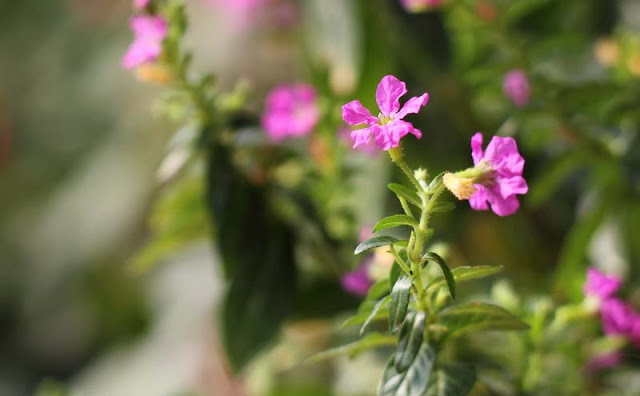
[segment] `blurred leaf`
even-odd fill
[[[386,186],[399,197],[401,197],[405,199],[409,202],[415,205],[419,208],[421,208],[422,204],[420,199],[415,190],[411,188],[401,184],[391,183]]]
[[[377,232],[384,229],[405,225],[414,227],[418,227],[418,223],[413,217],[406,215],[399,214],[386,217],[380,220],[373,228],[373,232]]]
[[[388,282],[390,290],[395,284],[400,276],[404,273],[403,272],[402,268],[398,264],[395,259],[390,270],[389,275]],[[401,259],[403,253],[406,257],[406,251],[403,250],[401,254]]]
[[[396,336],[386,335],[378,333],[370,333],[362,338],[352,343],[324,351],[314,355],[307,359],[306,362],[313,363],[330,358],[346,354],[353,357],[362,352],[370,349],[382,346],[390,346],[396,344]]]
[[[291,318],[299,320],[304,319],[332,318],[337,314],[354,310],[360,302],[360,297],[354,295],[344,290],[339,281],[334,279],[319,279],[305,284],[305,288],[299,288],[294,299],[294,303]]]
[[[447,212],[452,210],[456,207],[454,203],[449,201],[438,201],[434,206],[432,209],[432,212],[437,213]]]
[[[366,310],[360,311],[355,315],[347,319],[341,324],[341,328],[342,328],[354,325],[362,324],[369,320],[371,322],[377,320],[387,319],[389,312],[386,302],[390,301],[389,295],[382,300],[386,300],[377,309],[376,313],[372,317],[371,314],[373,309],[376,309],[376,305],[381,301],[375,303],[370,309]]]
[[[557,190],[560,184],[573,172],[577,170],[580,166],[584,164],[586,159],[581,151],[574,151],[561,156],[557,160],[553,161],[540,172],[540,176],[533,181],[526,201],[533,207],[537,207],[549,199],[553,193]]]
[[[253,184],[232,163],[229,149],[216,143],[209,154],[208,188],[210,209],[215,223],[217,245],[220,251],[225,274],[230,282],[222,307],[222,338],[232,369],[238,372],[258,353],[267,346],[278,332],[282,322],[291,311],[297,290],[294,251],[295,238],[291,230],[276,217],[269,206],[268,191],[266,187]]]
[[[389,236],[377,236],[372,238],[371,238],[360,243],[356,248],[353,254],[357,255],[361,253],[375,248],[389,245],[393,244],[398,241],[397,239]]]
[[[386,296],[377,302],[367,317],[361,328],[359,333],[361,337],[366,330],[369,324],[374,320],[379,319],[378,314],[381,313],[380,309],[384,307],[388,304],[391,299],[391,296]],[[388,314],[388,309],[387,312]]]
[[[452,269],[451,273],[455,282],[458,282],[477,279],[492,275],[502,270],[503,266],[463,266]],[[444,276],[438,276],[433,279],[428,287],[429,290],[445,285],[447,281]]]
[[[397,372],[395,366],[395,358],[391,357],[386,366],[380,383],[378,389],[378,396],[419,396],[423,394],[427,388],[436,356],[435,350],[429,344],[424,344],[408,370],[401,373]]]
[[[460,365],[450,365],[444,368],[440,368],[434,371],[431,377],[427,392],[424,396],[467,396],[472,389],[476,380],[475,370],[471,367]]]
[[[395,331],[396,327],[402,323],[406,315],[410,299],[410,291],[412,284],[412,278],[405,275],[402,275],[396,282],[393,287],[391,293],[391,301],[389,307],[389,325],[391,332]]]
[[[517,23],[520,19],[542,7],[551,2],[551,0],[518,0],[520,1],[511,2],[510,6],[506,10],[503,15],[503,19],[506,24],[512,24]]]
[[[400,373],[406,371],[413,362],[417,355],[421,347],[423,341],[426,318],[425,312],[415,312],[413,311],[408,313],[401,327],[398,337],[398,342],[394,358],[395,366],[396,371]]]
[[[452,298],[455,299],[456,293],[456,288],[455,277],[442,257],[437,254],[433,252],[429,252],[423,256],[423,259],[436,262],[440,267],[442,271]],[[458,275],[459,277],[462,275]]]
[[[449,308],[442,311],[438,314],[439,322],[448,328],[449,333],[448,337],[456,337],[468,332],[484,330],[525,330],[529,328],[527,324],[501,307],[492,304],[484,303],[474,302],[460,305]]]

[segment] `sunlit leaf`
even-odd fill
[[[449,308],[442,311],[438,314],[438,323],[447,327],[449,337],[456,337],[468,332],[484,330],[525,330],[530,327],[517,317],[499,306],[486,303],[474,302],[460,305]]]
[[[397,239],[389,236],[378,236],[371,238],[360,243],[356,248],[354,252],[356,255],[369,250],[384,246],[390,245],[398,241]]]
[[[374,226],[373,231],[374,232],[389,228],[406,225],[407,226],[417,227],[418,223],[413,217],[406,215],[399,214],[386,217],[381,220]]]

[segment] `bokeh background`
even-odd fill
[[[380,368],[375,355],[313,367],[300,367],[299,362],[319,345],[329,345],[333,326],[329,320],[287,324],[276,347],[261,355],[241,379],[231,377],[218,337],[216,312],[224,287],[215,246],[210,243],[207,211],[197,198],[156,207],[161,185],[158,170],[178,125],[163,118],[156,102],[164,87],[140,82],[119,63],[131,39],[127,24],[132,8],[128,0],[2,1],[0,10],[0,273],[0,395],[8,395],[198,395],[367,395],[375,386]],[[577,298],[587,265],[595,265],[626,277],[628,298],[639,300],[635,285],[640,273],[640,147],[637,136],[640,108],[640,3],[634,0],[519,1],[519,9],[506,0],[463,1],[468,7],[411,14],[394,0],[333,0],[275,1],[252,13],[218,0],[187,1],[191,23],[186,43],[195,52],[194,69],[216,74],[221,90],[231,90],[240,80],[252,89],[246,108],[259,115],[265,93],[277,83],[315,80],[320,68],[330,91],[338,98],[372,100],[376,84],[384,74],[392,73],[406,81],[411,93],[430,92],[430,105],[413,121],[426,135],[406,147],[409,164],[426,166],[434,175],[445,169],[461,169],[470,165],[468,140],[475,131],[516,136],[527,164],[524,172],[532,187],[517,215],[502,219],[470,210],[463,202],[455,212],[437,218],[438,240],[447,243],[452,264],[504,264],[504,275],[522,295],[548,294],[563,301]],[[359,206],[358,220],[363,226],[399,209],[384,187],[391,178],[402,178],[384,158],[360,159],[360,167],[369,169],[355,194],[370,199]],[[196,218],[170,248],[145,253],[152,269],[137,272],[131,264],[154,230],[149,220],[169,223],[181,204]],[[526,67],[533,86],[530,106],[516,109],[502,92],[502,79],[508,69]],[[487,293],[491,283],[480,283],[466,295]]]

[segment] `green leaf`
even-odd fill
[[[396,371],[400,373],[406,371],[415,359],[421,347],[423,341],[426,318],[425,312],[415,312],[413,311],[408,313],[401,327],[398,337],[398,343],[394,359]]]
[[[359,333],[361,337],[362,336],[368,326],[373,320],[377,319],[377,315],[381,308],[387,305],[391,299],[391,296],[387,296],[377,302],[366,319],[361,328]]]
[[[386,217],[380,220],[373,228],[373,232],[377,232],[384,229],[405,225],[414,227],[418,227],[418,223],[413,217],[406,215],[399,214]]]
[[[355,315],[347,319],[341,324],[341,328],[347,327],[349,326],[362,324],[369,319],[373,308],[378,303],[374,304],[372,309],[368,309],[361,312],[359,312]],[[373,316],[371,319],[371,321],[386,319],[388,317],[389,311],[387,304],[383,304]]]
[[[418,354],[409,368],[405,371],[401,373],[397,372],[395,366],[395,357],[391,357],[386,366],[378,388],[378,396],[422,396],[427,388],[433,367],[436,355],[435,351],[430,345],[426,344],[421,347]]]
[[[395,283],[391,292],[391,301],[389,307],[389,325],[392,332],[396,330],[397,325],[402,323],[406,315],[410,298],[410,291],[412,284],[412,279],[404,274]]]
[[[372,284],[367,293],[365,300],[376,300],[388,293],[391,288],[388,281],[385,279],[381,279]]]
[[[522,0],[515,2],[513,2],[511,6],[504,12],[503,19],[507,24],[511,24],[515,23],[519,20],[527,15],[548,4],[552,0]]]
[[[455,282],[459,282],[464,281],[482,278],[496,273],[502,270],[503,266],[463,266],[452,269],[451,273]],[[433,279],[428,287],[429,290],[445,285],[447,281],[444,276],[438,276]]]
[[[391,290],[401,275],[403,275],[403,271],[399,264],[394,259],[394,261],[390,270],[389,274],[388,285],[389,283],[389,287]],[[404,251],[402,252],[406,254]]]
[[[455,299],[456,291],[456,286],[454,274],[451,271],[446,263],[442,257],[437,254],[433,252],[429,252],[423,256],[423,259],[436,262],[440,267],[443,272],[444,277],[448,286],[448,288],[453,299]]]
[[[425,396],[467,396],[475,384],[476,378],[475,370],[471,367],[464,365],[448,365],[447,367],[438,369],[433,372]]]
[[[341,346],[324,351],[314,355],[307,359],[304,363],[313,363],[330,358],[346,354],[352,357],[364,351],[381,346],[390,346],[395,345],[396,341],[397,341],[395,336],[381,334],[379,333],[369,333],[364,337],[354,342]]]
[[[421,208],[422,204],[421,200],[415,191],[411,188],[401,184],[391,183],[386,186],[399,197],[401,197],[405,199],[409,202],[415,205],[419,208]]]
[[[455,205],[453,202],[447,201],[438,201],[434,206],[431,211],[437,213],[447,212],[452,210],[455,209]]]
[[[525,330],[530,327],[517,317],[499,306],[491,304],[478,302],[459,305],[441,311],[438,315],[438,323],[445,326],[449,330],[448,337],[455,337],[471,331],[490,330]]]
[[[372,238],[371,238],[360,243],[355,249],[354,254],[357,255],[363,252],[376,248],[384,246],[390,245],[398,241],[397,239],[389,236],[377,236]]]

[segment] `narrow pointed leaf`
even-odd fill
[[[464,365],[451,365],[444,368],[437,369],[433,373],[425,396],[467,396],[475,384],[476,378],[475,369]]]
[[[385,297],[376,303],[369,315],[366,319],[361,328],[359,333],[361,337],[362,336],[369,324],[373,321],[379,317],[377,315],[381,308],[387,305],[391,299],[391,295]]]
[[[423,259],[436,262],[440,267],[442,271],[452,298],[455,299],[456,293],[456,286],[455,279],[453,274],[446,263],[442,257],[437,254],[433,252],[428,252],[423,258]]]
[[[475,302],[460,305],[449,308],[442,311],[438,314],[438,323],[445,326],[448,330],[448,337],[456,337],[465,333],[473,331],[490,330],[525,330],[530,327],[517,317],[501,307],[492,304]]]
[[[401,373],[397,372],[395,366],[395,357],[390,358],[386,366],[382,377],[378,387],[378,396],[422,396],[425,392],[427,388],[433,367],[436,355],[435,351],[429,344],[424,344],[413,362],[407,370]]]
[[[434,206],[432,210],[432,212],[440,213],[445,212],[451,211],[451,210],[455,209],[455,205],[453,202],[447,201],[438,201]]]
[[[422,207],[422,203],[419,197],[415,191],[411,188],[401,184],[391,183],[386,186],[399,197],[401,197],[420,208]]]
[[[370,239],[364,241],[359,244],[355,249],[354,254],[357,255],[363,252],[379,247],[390,245],[398,241],[397,239],[389,236],[377,236]]]
[[[412,312],[407,315],[399,333],[397,346],[394,360],[395,362],[395,368],[398,373],[406,371],[413,362],[417,355],[421,347],[423,341],[426,316],[424,312]]]
[[[412,283],[412,278],[403,275],[395,283],[391,293],[391,301],[389,307],[389,325],[392,332],[395,331],[397,326],[402,323],[406,315],[410,298],[410,290]]]
[[[403,225],[417,227],[418,223],[413,217],[406,215],[399,214],[386,217],[382,219],[374,226],[373,231],[374,232]]]
[[[354,342],[324,351],[314,355],[307,359],[305,363],[312,363],[342,355],[348,355],[352,357],[363,351],[382,346],[390,346],[396,344],[396,337],[394,336],[377,333],[369,333],[364,337]]]
[[[503,266],[465,266],[454,268],[451,272],[456,283],[457,282],[466,281],[486,277],[494,274],[502,270]],[[439,276],[434,278],[428,288],[429,289],[437,288],[446,284],[446,280],[444,276]]]
[[[380,279],[373,284],[369,289],[365,298],[365,300],[377,300],[381,297],[388,293],[390,289],[389,282],[385,279]]]
[[[372,314],[372,308],[362,312],[359,312],[355,315],[347,319],[341,324],[341,328],[356,325],[360,325],[366,322]],[[388,303],[383,303],[378,309],[375,314],[371,317],[370,321],[373,321],[387,319],[389,314]],[[375,308],[375,305],[372,307]]]
[[[403,271],[396,261],[394,261],[390,270],[388,282],[390,289],[392,289],[396,282],[403,273]]]

